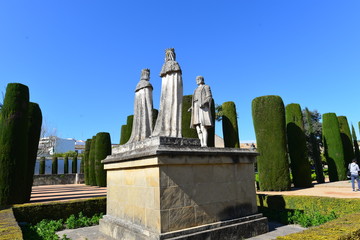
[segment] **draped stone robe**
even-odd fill
[[[152,111],[153,107],[152,92],[153,88],[149,81],[145,80],[140,80],[137,86],[135,91],[134,110],[134,117],[132,129],[132,133],[128,142],[129,143],[143,140],[151,135],[153,129],[152,124]]]
[[[162,78],[162,83],[160,105],[159,112],[152,136],[162,136],[182,138],[181,128],[182,108],[183,89],[182,74],[181,69],[178,63],[174,60],[167,60],[164,64],[161,71],[160,75]]]

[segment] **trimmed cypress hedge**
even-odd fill
[[[259,174],[259,178],[260,190],[265,191],[284,191],[289,190],[291,185],[288,160],[287,155],[286,142],[285,109],[281,97],[272,95],[258,97],[252,100],[252,114],[257,144],[257,149],[260,154],[257,158],[257,166]]]
[[[54,156],[52,158],[52,174],[58,174],[58,158]]]
[[[351,163],[355,156],[354,155],[354,150],[352,141],[352,137],[351,135],[349,126],[348,121],[346,116],[338,116],[339,127],[340,129],[340,133],[342,141],[344,154],[344,158],[346,166],[346,167]]]
[[[45,157],[41,157],[40,159],[39,166],[39,174],[41,175],[45,174]]]
[[[68,174],[69,172],[69,160],[67,154],[64,158],[63,165],[64,163],[64,174]]]
[[[72,160],[72,173],[77,173],[77,156],[74,156]]]
[[[287,105],[285,110],[286,114],[286,129],[289,155],[290,159],[290,163],[294,186],[302,188],[305,187],[312,187],[311,167],[307,157],[306,140],[304,129],[304,125],[302,113],[301,109],[299,104],[292,103]]]
[[[323,183],[325,182],[325,178],[323,172],[323,168],[321,159],[320,152],[319,144],[315,136],[315,133],[313,127],[313,122],[310,111],[309,111],[307,107],[305,110],[306,114],[306,118],[308,123],[309,128],[308,130],[310,134],[310,141],[313,155],[312,153],[312,155],[314,163],[315,171],[316,175],[316,179],[318,183]]]
[[[89,160],[89,156],[91,145],[91,143],[92,139],[87,139],[85,145],[84,158],[83,156],[84,162],[84,173],[85,183],[86,185],[90,185],[89,182],[90,164]]]
[[[75,215],[81,212],[86,216],[91,217],[95,214],[102,213],[106,213],[106,197],[98,197],[98,198],[64,201],[56,201],[44,203],[35,203],[16,205],[13,206],[13,211],[17,221],[20,222],[27,222],[33,224],[37,223],[44,219],[50,219],[55,220],[68,218],[69,216],[73,214]]]
[[[111,155],[111,143],[110,134],[106,132],[101,132],[96,135],[95,156],[96,181],[97,185],[97,186],[104,187],[106,187],[106,172],[104,169],[104,164],[100,162],[105,159],[108,155]]]
[[[96,182],[95,165],[95,155],[96,147],[95,149],[96,143],[96,136],[93,136],[92,138],[89,155],[89,185],[94,186],[96,186]]]
[[[355,158],[358,160],[356,161],[360,161],[360,156],[359,147],[356,134],[354,126],[352,124],[352,135],[354,148],[354,152]]]
[[[0,114],[0,205],[6,205],[14,203],[20,203],[24,202],[24,192],[26,188],[25,185],[28,161],[28,122],[29,90],[27,86],[17,83],[11,83],[7,85],[6,92],[2,108]]]
[[[224,145],[225,147],[236,148],[240,148],[239,136],[237,120],[237,116],[235,103],[231,101],[222,104],[222,125],[223,131]]]
[[[208,135],[207,146],[210,147],[215,147],[215,117],[215,104],[214,99],[212,99],[211,108],[212,122],[213,120],[213,127],[209,128],[208,131]]]
[[[125,132],[126,136],[125,134],[125,139],[127,143],[129,139],[130,139],[132,131],[133,121],[134,116],[133,115],[129,115],[127,118],[127,122],[126,126],[127,130]]]
[[[345,180],[347,179],[346,175],[347,167],[344,160],[344,154],[342,141],[340,131],[338,119],[335,113],[326,113],[322,115],[323,120],[322,125],[322,134],[323,138],[324,154],[328,165],[329,179],[332,183],[334,181]]]
[[[195,128],[190,128],[191,118],[191,111],[188,111],[188,110],[192,105],[192,95],[185,95],[184,97],[183,95],[182,110],[182,134],[183,138],[198,138],[198,136],[197,132]]]
[[[153,116],[152,125],[153,130],[158,116],[158,110],[157,109],[153,109],[152,112],[152,118]]]
[[[40,108],[38,104],[30,102],[29,105],[29,114],[28,137],[28,165],[25,184],[26,184],[26,191],[24,192],[25,196],[25,202],[30,201],[31,193],[33,182],[33,178],[35,167],[36,161],[39,142],[40,138],[42,122],[42,113]]]
[[[122,145],[126,143],[127,142],[126,139],[127,133],[126,135],[127,127],[126,125],[122,125],[121,127],[120,140],[120,145]]]

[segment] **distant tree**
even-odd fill
[[[350,164],[354,158],[354,151],[352,139],[348,122],[346,116],[338,116],[339,127],[341,136],[344,154],[344,158],[346,166],[347,169],[348,164]]]
[[[325,181],[323,171],[323,167],[321,159],[320,148],[320,142],[322,141],[321,136],[321,125],[320,121],[321,116],[316,110],[312,112],[305,108],[303,111],[305,132],[307,144],[308,158],[313,162],[315,169],[317,183],[324,183]],[[320,128],[320,133],[319,131]]]
[[[40,136],[42,121],[42,113],[40,108],[38,104],[31,102],[29,104],[29,109],[28,116],[29,114],[28,131],[28,163],[25,182],[26,188],[24,192],[25,196],[25,202],[29,202],[30,200],[33,182],[33,179],[35,167]]]
[[[342,143],[338,119],[335,113],[326,113],[322,115],[323,120],[322,127],[322,131],[324,151],[324,155],[326,159],[328,166],[329,178],[331,182],[342,180],[346,180],[347,179],[346,175],[346,171],[347,167],[345,163],[344,157],[344,153]]]
[[[357,161],[360,161],[360,155],[358,142],[354,126],[352,124],[352,134],[354,149],[355,159],[356,157]]]
[[[95,165],[95,161],[96,147],[95,149],[96,143],[96,136],[93,136],[92,139],[90,147],[89,158],[89,185],[93,186],[97,186],[96,180]]]
[[[69,162],[68,155],[65,155],[63,163],[64,165],[64,174],[68,174],[69,172]]]
[[[85,144],[84,157],[83,156],[84,162],[84,171],[85,183],[86,185],[90,185],[89,181],[90,169],[89,155],[91,147],[91,143],[92,139],[87,139]]]
[[[54,156],[52,158],[52,174],[58,174],[58,157]]]
[[[72,157],[72,173],[75,173],[76,175],[77,171],[77,156],[78,155]]]
[[[45,174],[45,161],[46,161],[45,157],[41,157],[40,159],[39,166],[39,173],[40,175]]]
[[[222,105],[222,127],[223,131],[224,145],[225,147],[236,148],[240,148],[239,132],[238,130],[237,117],[236,106],[234,102],[230,101],[228,102],[224,102]]]
[[[257,149],[260,154],[257,158],[257,166],[259,174],[259,178],[260,190],[265,191],[285,191],[290,189],[291,185],[288,159],[287,155],[286,136],[285,111],[283,102],[280,96],[269,95],[271,96],[264,96],[253,99],[252,104],[252,114],[257,144]]]
[[[295,187],[308,187],[312,186],[311,169],[310,164],[308,160],[307,154],[306,141],[304,130],[304,124],[301,109],[299,104],[292,103],[286,106],[286,119],[287,139],[291,170],[292,171],[293,181]]]
[[[209,128],[208,131],[208,135],[207,146],[210,147],[215,147],[215,120],[216,116],[215,103],[214,99],[212,99],[211,108],[212,122],[213,120],[213,127]]]
[[[106,187],[106,172],[104,169],[104,164],[100,162],[105,159],[108,155],[111,155],[111,143],[110,134],[106,132],[99,132],[101,133],[97,133],[96,137],[95,152],[95,164],[96,180],[97,186],[102,187]]]
[[[182,110],[182,136],[185,138],[198,138],[198,135],[196,129],[190,127],[191,119],[191,112],[188,111],[188,110],[192,105],[192,95],[185,95],[184,97],[183,95]]]

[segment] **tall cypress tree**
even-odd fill
[[[64,163],[64,174],[68,174],[69,172],[69,159],[67,153],[64,158],[63,165]]]
[[[45,174],[45,161],[46,161],[45,157],[41,157],[40,159],[39,166],[39,173],[40,175]]]
[[[345,163],[347,169],[348,164],[350,164],[354,158],[354,151],[351,133],[350,134],[350,130],[346,116],[338,116],[338,120],[339,124],[340,132],[341,137],[343,146],[344,156]]]
[[[33,178],[35,167],[36,161],[39,142],[40,138],[42,122],[42,113],[40,108],[38,104],[30,102],[29,105],[29,115],[28,138],[28,167],[26,175],[26,182],[25,180],[26,187],[26,191],[24,192],[25,198],[25,202],[30,201],[31,193],[33,182]]]
[[[77,172],[77,153],[74,157],[73,155],[72,162],[72,173],[76,174]]]
[[[94,186],[98,185],[96,183],[95,165],[95,161],[96,147],[95,149],[96,143],[96,136],[93,136],[92,138],[89,155],[89,185]]]
[[[111,155],[111,143],[110,134],[106,132],[101,132],[96,135],[95,156],[96,181],[98,187],[106,187],[106,172],[104,169],[104,164],[100,162],[105,159],[108,155]]]
[[[91,145],[91,143],[92,139],[87,139],[85,145],[85,149],[83,158],[84,160],[84,171],[85,183],[86,185],[90,185],[89,180],[90,167],[89,156]]]
[[[356,134],[354,126],[352,124],[352,134],[354,149],[355,159],[356,157],[357,161],[360,161],[360,156],[359,147]]]
[[[314,162],[316,177],[317,182],[319,183],[323,183],[325,182],[325,178],[323,172],[323,168],[320,154],[320,150],[319,143],[315,135],[315,132],[313,128],[313,121],[311,115],[311,114],[308,108],[305,108],[305,113],[309,128],[308,130],[309,132],[310,150],[312,154],[312,158]]]
[[[126,132],[127,130],[127,126],[126,124],[121,126],[120,139],[120,145],[122,145],[126,143],[127,142],[126,138],[127,134]]]
[[[344,154],[342,142],[339,125],[338,119],[335,113],[324,113],[323,116],[322,132],[323,138],[324,153],[328,166],[329,178],[331,182],[336,181],[343,180],[347,179],[346,175],[347,167],[344,160]]]
[[[215,103],[214,99],[212,99],[211,108],[211,112],[213,127],[209,128],[208,131],[208,137],[207,146],[210,147],[215,147],[215,119],[216,115],[215,110]]]
[[[28,121],[29,93],[28,87],[22,84],[16,83],[11,83],[7,85],[6,92],[2,108],[0,114],[0,205],[4,205],[24,202],[24,192],[26,189],[25,185],[28,161]]]
[[[222,103],[222,123],[224,142],[225,147],[236,148],[240,148],[239,134],[237,120],[237,116],[235,103],[231,101],[227,102]]]
[[[52,174],[58,174],[58,158],[55,156],[53,156],[52,159]]]
[[[257,164],[259,175],[260,190],[265,191],[284,191],[289,190],[291,185],[288,159],[287,157],[286,142],[285,108],[282,99],[278,96],[271,95],[254,98],[252,102],[252,114],[257,144],[257,149],[260,154],[257,158]]]
[[[286,124],[287,134],[288,148],[290,160],[290,164],[293,178],[293,182],[295,187],[308,187],[312,186],[311,169],[310,164],[308,160],[306,148],[306,140],[304,130],[304,125],[303,118],[300,106],[301,105],[292,103],[286,106]]]
[[[191,110],[189,113],[188,109],[192,106],[192,95],[185,95],[184,97],[183,95],[182,110],[182,136],[185,138],[198,138],[198,136],[197,132],[195,128],[190,128],[191,118]]]

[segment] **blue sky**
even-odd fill
[[[203,75],[206,83],[211,86],[215,103],[220,104],[227,101],[234,101],[237,107],[240,141],[255,140],[251,111],[251,103],[254,98],[265,95],[280,95],[285,104],[297,103],[312,110],[316,109],[321,113],[334,112],[338,115],[345,115],[356,128],[358,137],[360,78],[360,1],[304,0],[170,1],[60,0],[0,1],[0,92],[5,92],[6,85],[11,82],[20,82],[30,87],[31,101],[39,103],[48,128],[55,129],[58,136],[85,140],[102,131],[110,132],[113,144],[119,142],[121,125],[125,124],[127,116],[133,113],[134,88],[139,80],[142,68],[151,68],[151,82],[154,88],[153,99],[155,108],[159,108],[161,81],[159,75],[164,59],[164,49],[174,47],[183,72],[184,95],[191,94],[196,86],[195,79],[197,75]],[[216,124],[217,134],[222,135],[221,124]]]

